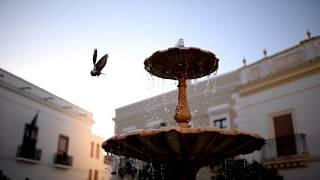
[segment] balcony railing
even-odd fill
[[[265,145],[262,149],[262,161],[291,156],[308,155],[307,145],[306,147],[306,138],[305,134],[293,134],[295,135],[278,137],[270,139],[267,140]],[[292,141],[291,143],[289,142]]]
[[[69,166],[71,167],[73,163],[73,157],[66,154],[67,153],[61,154],[56,153],[54,159],[54,164],[58,165]]]
[[[41,157],[42,150],[40,149],[35,148],[35,147],[19,145],[18,147],[16,156],[17,158],[28,159],[35,161],[40,161]]]
[[[295,135],[278,137],[267,140],[265,145],[262,149],[261,154],[261,159],[264,165],[265,165],[269,168],[279,169],[280,168],[290,168],[305,167],[309,161],[310,161],[311,157],[308,152],[306,142],[306,138],[305,134],[293,134]]]

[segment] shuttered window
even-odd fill
[[[287,114],[285,114],[273,117],[274,125],[275,136],[277,149],[278,156],[284,156],[293,155],[297,153],[293,125],[291,112]]]

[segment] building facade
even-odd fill
[[[108,179],[105,168],[104,155],[101,146],[103,139],[91,133],[91,127],[94,123],[91,113],[32,84],[0,68],[0,179],[51,180],[95,180]]]
[[[261,151],[257,151],[244,157],[250,160],[260,161],[268,168],[275,168],[286,179],[320,179],[320,143],[317,139],[320,135],[320,124],[318,120],[320,115],[320,36],[315,37],[309,37],[298,44],[275,54],[268,56],[266,52],[264,57],[254,63],[224,74],[198,82],[190,82],[187,89],[189,105],[192,116],[191,127],[212,126],[222,128],[239,129],[259,134],[265,138],[267,143]],[[173,91],[116,109],[116,115],[114,119],[116,134],[125,133],[131,130],[150,128],[160,128],[164,126],[176,126],[173,116],[178,97],[177,91]],[[113,167],[115,177],[117,168]]]
[[[267,167],[277,169],[287,179],[320,179],[320,163],[319,159],[320,151],[320,144],[317,139],[320,134],[320,124],[318,120],[320,117],[320,72],[320,38],[316,37],[301,42],[297,45],[284,51],[278,53],[242,69],[240,72],[241,85],[236,98],[236,109],[237,115],[235,119],[238,128],[256,132],[266,138],[267,143],[261,152],[252,154],[250,158],[262,161]]]

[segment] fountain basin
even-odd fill
[[[178,127],[174,128],[148,129],[131,131],[127,133],[116,135],[105,141],[102,146],[105,151],[112,154],[125,156],[149,162],[155,162],[172,161],[177,162],[181,161],[200,162],[203,164],[212,162],[218,160],[236,156],[242,154],[247,154],[260,149],[264,145],[265,141],[263,138],[256,134],[246,132],[237,130],[229,130],[210,127],[211,128],[185,128]]]

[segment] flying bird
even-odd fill
[[[94,67],[93,68],[90,73],[91,73],[91,76],[99,76],[100,74],[104,74],[102,73],[101,72],[101,71],[104,67],[106,64],[108,58],[108,54],[104,55],[96,64],[97,54],[97,49],[94,49],[93,60]]]

